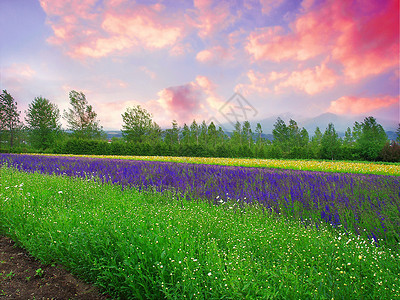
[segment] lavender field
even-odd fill
[[[332,173],[276,169],[95,158],[0,154],[0,233],[12,238],[43,262],[60,264],[73,273],[96,285],[117,299],[359,299],[393,299],[400,296],[399,211],[399,177],[391,176]]]
[[[377,243],[398,247],[400,240],[400,177],[375,175],[332,173],[290,170],[176,163],[75,157],[60,157],[2,154],[0,161],[22,171],[88,178],[119,185],[123,188],[132,187],[145,190],[150,189],[162,192],[166,190],[173,191],[179,201],[205,201],[217,205],[224,205],[228,209],[234,209],[250,203],[260,204],[266,209],[286,218],[294,218],[300,220],[307,226],[317,226],[321,221],[335,228],[356,233],[373,240]]]

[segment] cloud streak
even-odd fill
[[[390,107],[397,104],[398,106],[400,100],[399,97],[387,96],[371,98],[358,97],[350,96],[344,96],[331,102],[330,106],[328,110],[330,112],[338,114],[351,114],[355,115],[365,113],[369,113],[381,108],[385,108]]]

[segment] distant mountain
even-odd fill
[[[120,138],[122,137],[122,132],[120,131],[109,131],[105,130],[106,136],[107,134],[107,139],[109,140],[113,138],[113,137]]]
[[[309,133],[313,133],[318,126],[322,133],[327,128],[329,123],[333,124],[337,132],[345,132],[349,126],[351,129],[356,121],[360,122],[364,119],[360,118],[353,118],[341,116],[331,113],[325,113],[320,115],[313,118],[309,118],[304,120],[300,126],[306,128]]]

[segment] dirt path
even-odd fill
[[[101,294],[98,289],[76,278],[61,267],[57,266],[44,265],[30,256],[26,251],[20,248],[16,247],[14,242],[8,238],[0,236],[0,299],[88,299],[99,300],[112,298]]]

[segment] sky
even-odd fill
[[[29,104],[41,95],[57,105],[62,112],[69,107],[69,91],[83,92],[97,114],[103,129],[118,130],[122,127],[122,114],[130,107],[139,105],[151,113],[154,121],[164,128],[170,127],[172,120],[190,125],[193,120],[211,122],[221,125],[247,120],[254,121],[289,113],[300,118],[330,113],[345,117],[373,116],[396,127],[400,121],[399,102],[400,61],[399,56],[399,0],[320,1],[316,0],[238,0],[234,1],[214,0],[156,0],[152,1],[114,0],[0,0],[0,89],[8,91],[17,102],[23,120]]]

